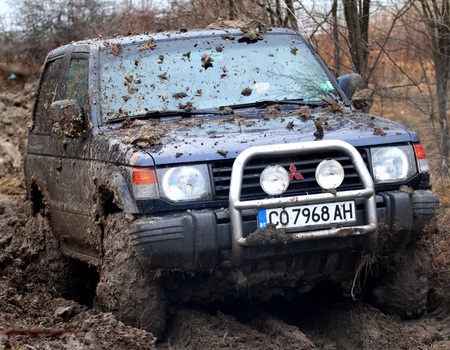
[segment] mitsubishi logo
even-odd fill
[[[297,172],[297,169],[294,164],[291,164],[289,167],[291,174],[289,174],[289,179],[291,182],[294,178],[294,176],[296,180],[302,180],[305,178],[300,174],[302,173]]]

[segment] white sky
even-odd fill
[[[12,9],[9,4],[11,0],[0,0],[0,30],[10,30],[12,27],[11,21],[12,23],[11,15]]]
[[[11,9],[8,3],[4,0],[0,0],[0,15],[2,15],[6,14],[11,11]]]

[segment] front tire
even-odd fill
[[[97,287],[94,305],[104,311],[111,312],[120,320],[126,324],[149,331],[158,338],[164,333],[166,318],[166,303],[164,290],[152,274],[142,267],[132,246],[128,231],[130,222],[123,213],[116,213],[107,217],[105,221],[104,240],[104,258],[99,270],[100,280]]]

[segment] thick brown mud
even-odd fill
[[[28,84],[23,91],[15,92],[2,92],[0,96],[0,349],[268,349],[450,349],[450,343],[450,250],[442,250],[449,245],[441,244],[435,261],[425,313],[420,319],[407,321],[388,315],[362,301],[353,301],[338,294],[328,285],[322,285],[301,297],[288,300],[281,297],[257,304],[250,299],[207,304],[181,304],[171,308],[166,331],[158,341],[152,333],[121,323],[116,317],[116,305],[112,305],[110,312],[103,312],[79,296],[67,297],[70,286],[56,284],[53,278],[67,268],[58,264],[58,256],[43,256],[40,252],[49,244],[54,244],[49,237],[45,213],[39,214],[26,207],[22,166],[26,147],[27,124],[32,110],[34,86]],[[448,239],[448,228],[442,226],[433,241],[437,244]],[[110,283],[104,279],[100,285]]]

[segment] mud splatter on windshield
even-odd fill
[[[154,50],[156,48],[156,44],[155,44],[153,39],[150,39],[149,41],[139,48],[139,51],[152,50]]]
[[[112,53],[111,45],[101,48],[100,70],[101,82],[101,117],[104,122],[117,118],[141,115],[151,111],[184,110],[215,108],[265,100],[301,99],[309,101],[321,101],[325,98],[336,98],[334,88],[329,82],[328,76],[301,37],[291,34],[278,34],[264,33],[264,40],[260,40],[261,30],[256,32],[258,38],[254,37],[251,28],[240,35],[236,34],[216,34],[206,38],[182,37],[176,40],[155,40],[147,36],[136,42],[116,46]],[[251,39],[252,43],[239,42],[239,38]]]

